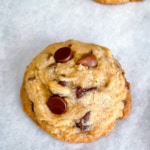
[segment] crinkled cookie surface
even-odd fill
[[[50,45],[32,60],[32,62],[27,66],[21,89],[21,97],[24,110],[32,120],[36,122],[40,127],[54,137],[60,140],[73,143],[84,143],[93,141],[97,139],[101,136],[107,135],[114,127],[118,119],[122,119],[128,116],[131,106],[130,85],[126,80],[124,71],[119,63],[112,55],[109,49],[104,47],[89,43],[85,43],[73,40],[67,40],[69,41],[57,43]]]

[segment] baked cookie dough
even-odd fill
[[[40,127],[57,139],[68,142],[75,143],[85,143],[93,141],[97,139],[101,136],[107,135],[114,127],[118,119],[123,119],[127,117],[130,111],[131,106],[130,85],[125,78],[125,73],[118,61],[114,58],[109,49],[104,47],[89,43],[85,43],[73,40],[67,40],[69,41],[57,43],[50,45],[32,60],[32,62],[27,66],[24,77],[21,89],[21,97],[24,110],[31,119]]]
[[[117,4],[129,2],[134,2],[143,1],[141,0],[94,0],[97,2],[105,4]]]

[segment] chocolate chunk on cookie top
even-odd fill
[[[53,96],[49,98],[47,104],[52,113],[57,114],[62,114],[66,112],[67,108],[67,104],[64,98],[63,98],[59,96]]]
[[[63,47],[59,49],[55,52],[54,57],[57,62],[64,63],[68,61],[72,58],[73,54],[70,48],[68,47]]]
[[[77,61],[77,64],[80,64],[84,66],[92,67],[96,67],[97,65],[97,60],[96,56],[91,53],[89,54]]]
[[[91,90],[96,90],[97,88],[96,87],[86,88],[81,88],[79,85],[76,89],[76,97],[79,98],[80,98],[86,94],[86,92],[93,91]]]
[[[27,66],[24,77],[21,89],[21,96],[23,108],[27,115],[45,131],[55,138],[66,142],[77,143],[84,143],[91,142],[99,138],[99,137],[108,135],[114,127],[118,119],[123,119],[127,117],[130,111],[131,107],[130,84],[125,77],[125,73],[118,61],[113,56],[108,48],[89,43],[86,43],[74,40],[69,40],[64,42],[56,43],[50,45],[32,60],[32,62]]]

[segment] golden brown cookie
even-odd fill
[[[143,1],[141,0],[94,0],[97,2],[105,4],[117,4],[129,2],[134,2]]]
[[[131,106],[130,85],[126,80],[124,75],[125,73],[118,61],[114,58],[109,49],[104,47],[89,43],[85,43],[73,40],[67,40],[69,41],[57,43],[50,45],[32,60],[32,62],[27,66],[24,77],[21,89],[21,97],[24,110],[33,121],[37,123],[37,125],[56,138],[63,141],[75,143],[84,143],[93,141],[97,139],[101,136],[107,135],[114,127],[118,119],[122,119],[128,116]]]

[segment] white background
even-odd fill
[[[145,0],[144,2],[134,3],[128,3],[120,5],[104,5],[96,3],[91,0],[0,0],[0,150],[84,150],[150,150],[150,0]],[[89,144],[71,144],[59,141],[51,137],[36,126],[27,116],[22,110],[19,92],[25,68],[35,56],[49,44],[56,42],[68,40],[69,39],[74,39],[86,42],[94,43],[105,46],[111,49],[114,56],[119,60],[126,72],[127,79],[131,84],[132,97],[133,101],[131,114],[128,118],[122,121],[118,121],[116,127],[109,136],[100,138],[99,140]]]

